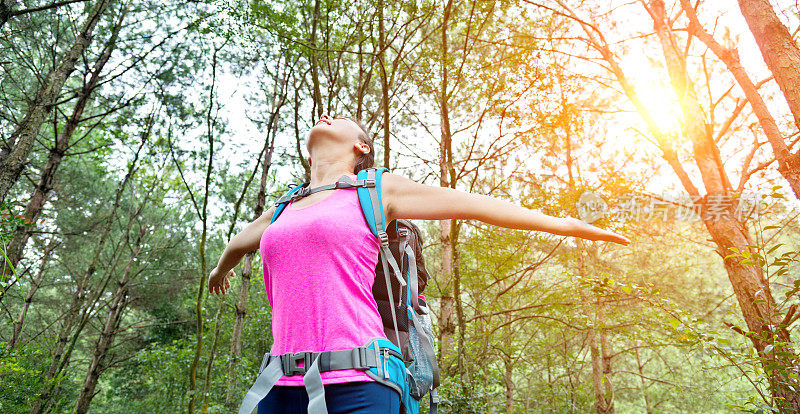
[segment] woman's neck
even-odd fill
[[[354,175],[352,163],[338,160],[336,161],[316,160],[312,160],[311,167],[310,182],[309,187],[312,188],[334,183],[344,175]]]

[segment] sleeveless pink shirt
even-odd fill
[[[266,291],[272,310],[273,355],[305,351],[317,352],[349,349],[364,345],[372,338],[386,336],[371,289],[374,281],[380,241],[371,232],[361,212],[356,189],[336,189],[323,199],[306,207],[296,208],[289,204],[275,222],[269,225],[262,235],[260,245]],[[321,374],[324,384],[374,380],[361,371],[350,369],[325,372]],[[302,375],[283,377],[275,384],[303,386]]]

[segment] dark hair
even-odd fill
[[[356,159],[354,170],[355,173],[374,166],[374,148],[372,139],[369,131],[362,121],[354,117],[346,116],[345,118],[350,120],[357,124],[362,131],[358,138],[363,142],[367,144],[369,148],[369,153],[359,155]]]

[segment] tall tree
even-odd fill
[[[739,7],[760,49],[765,62],[772,73],[785,98],[794,117],[795,123],[800,129],[800,73],[797,69],[800,65],[800,48],[792,35],[776,14],[769,0],[738,0]]]
[[[261,172],[255,206],[253,212],[253,221],[261,216],[265,209],[269,175],[273,166],[272,159],[275,147],[275,142],[279,129],[280,114],[287,101],[288,89],[288,81],[292,78],[295,63],[287,55],[274,73],[272,89],[267,95],[271,100],[271,105],[265,127],[265,135],[264,146],[261,153],[263,160],[261,164]],[[230,347],[231,359],[229,371],[230,385],[227,392],[226,403],[230,405],[233,403],[233,392],[237,387],[238,382],[236,372],[236,368],[242,351],[242,331],[247,313],[247,305],[250,282],[254,268],[255,251],[248,253],[245,257],[241,274],[240,285],[235,308],[235,320],[231,335],[231,343]]]
[[[447,369],[452,362],[452,353],[454,349],[452,337],[456,329],[454,317],[454,296],[452,284],[454,245],[451,235],[453,234],[454,220],[441,220],[439,238],[441,245],[440,280],[441,290],[441,299],[439,325],[440,325],[438,342],[439,346],[439,360],[441,365]],[[448,79],[449,63],[453,59],[449,56],[448,35],[448,28],[451,24],[450,18],[453,6],[453,0],[448,0],[444,6],[441,29],[441,44],[439,53],[440,69],[439,103],[440,119],[439,176],[439,185],[443,187],[452,187],[456,184],[450,174],[452,170],[452,141],[450,127],[449,100],[449,83]]]
[[[71,73],[75,70],[75,64],[92,41],[94,29],[102,17],[111,0],[97,0],[87,16],[82,27],[70,49],[65,52],[58,65],[50,72],[26,110],[24,117],[11,134],[0,153],[0,203],[6,200],[9,192],[17,181],[24,168],[42,125],[48,117],[57,101],[63,87]]]
[[[128,10],[123,10],[113,27],[104,47],[93,66],[88,79],[77,94],[77,99],[71,115],[57,137],[53,147],[50,151],[37,183],[25,209],[24,216],[27,222],[35,223],[39,218],[50,193],[59,167],[69,147],[70,141],[84,116],[84,112],[98,86],[103,69],[110,58],[116,46],[117,40]],[[7,248],[7,259],[0,267],[0,275],[10,275],[13,268],[17,267],[32,231],[28,228],[20,226],[15,233],[14,238]],[[1,301],[3,294],[7,288],[3,288],[0,298]]]
[[[57,340],[51,352],[51,360],[48,368],[44,375],[46,381],[44,390],[36,399],[30,410],[30,414],[38,414],[46,412],[58,384],[55,380],[68,364],[75,344],[87,322],[88,318],[81,318],[81,311],[84,307],[90,293],[90,286],[92,278],[100,264],[101,255],[110,234],[124,191],[132,180],[137,168],[141,151],[149,138],[145,135],[128,167],[126,175],[118,187],[110,211],[99,232],[101,236],[95,248],[90,263],[77,282],[76,291],[66,312],[62,317],[58,331]]]
[[[139,234],[134,234],[132,250],[122,275],[116,282],[114,290],[111,295],[111,299],[107,307],[107,313],[102,325],[101,331],[91,358],[87,372],[75,404],[74,410],[76,414],[85,414],[88,410],[92,400],[96,394],[96,388],[101,374],[107,367],[105,363],[108,353],[117,335],[126,308],[130,302],[129,294],[130,284],[139,273],[133,264],[137,262],[148,232],[153,230],[147,222],[139,223]],[[136,215],[129,218],[127,233],[131,232],[134,222],[148,203],[152,188],[143,197],[142,203],[137,210]]]
[[[783,367],[791,367],[796,359],[784,317],[779,310],[760,266],[741,261],[729,255],[734,251],[753,251],[754,242],[743,218],[735,213],[736,206],[731,202],[734,190],[720,155],[720,149],[712,134],[714,125],[707,122],[694,85],[688,72],[685,54],[671,26],[675,21],[666,17],[664,1],[641,2],[651,19],[672,86],[679,101],[682,118],[682,132],[691,144],[691,158],[700,175],[706,194],[702,194],[687,172],[670,140],[661,130],[633,87],[597,23],[578,16],[565,2],[558,0],[560,8],[555,12],[575,20],[586,35],[582,39],[601,55],[611,73],[644,121],[667,162],[700,212],[701,220],[712,239],[729,278],[748,329],[752,333],[749,337],[764,366],[770,373],[769,382],[777,407],[785,412],[794,412],[798,409],[797,394],[791,390],[798,386],[785,369],[769,369],[776,363]],[[748,168],[747,163],[742,170],[745,175]],[[722,126],[721,134],[727,130]]]
[[[775,120],[758,90],[758,86],[751,79],[742,64],[735,48],[726,48],[704,29],[700,22],[695,9],[688,0],[680,0],[681,5],[689,21],[689,32],[703,42],[727,67],[743,91],[755,114],[779,164],[778,170],[788,182],[796,197],[800,200],[800,151],[792,154]],[[788,88],[790,92],[800,93],[795,90],[800,88],[789,85]],[[770,37],[768,42],[775,42]],[[792,40],[792,44],[796,49],[796,45]],[[793,73],[785,76],[795,76]]]
[[[203,301],[208,271],[207,266],[207,255],[206,246],[209,222],[208,211],[208,204],[212,189],[212,174],[214,166],[215,132],[217,121],[217,115],[215,111],[218,55],[230,39],[226,39],[220,46],[214,45],[211,62],[211,82],[209,86],[209,93],[205,116],[207,145],[208,145],[205,176],[203,186],[202,199],[198,201],[189,185],[185,175],[181,171],[181,177],[191,197],[196,214],[201,223],[201,237],[199,245],[200,275],[198,279],[198,287],[195,305],[196,329],[196,343],[194,357],[189,370],[190,387],[189,394],[188,410],[190,414],[194,414],[197,400],[197,373],[203,348],[204,323],[203,318]],[[177,159],[175,165],[179,165]]]
[[[383,166],[387,168],[391,168],[390,161],[391,150],[390,149],[390,134],[389,111],[389,84],[387,74],[386,62],[387,40],[384,15],[385,5],[385,0],[378,0],[377,8],[378,30],[378,47],[377,56],[380,73],[381,89],[382,128],[383,136]]]

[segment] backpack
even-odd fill
[[[356,180],[344,175],[336,183],[310,189],[308,183],[290,186],[290,190],[275,203],[276,209],[270,222],[276,221],[289,202],[323,190],[357,187],[359,203],[367,225],[380,242],[379,259],[375,269],[376,277],[372,288],[387,338],[374,338],[363,346],[348,350],[315,353],[305,352],[275,356],[268,353],[264,356],[257,379],[246,395],[239,410],[239,414],[250,414],[281,376],[302,374],[305,387],[309,395],[309,414],[327,413],[320,373],[338,369],[362,369],[375,380],[397,391],[400,395],[403,409],[401,413],[418,414],[422,398],[429,393],[431,414],[436,414],[439,401],[436,390],[440,381],[429,309],[422,293],[429,278],[422,253],[422,239],[420,229],[409,220],[399,219],[385,223],[381,194],[381,176],[387,168],[370,168],[358,172]],[[305,362],[302,368],[296,364],[300,361]]]

